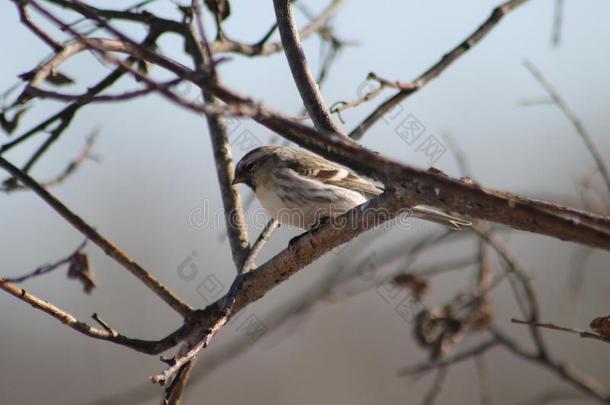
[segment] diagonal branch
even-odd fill
[[[216,169],[225,215],[225,221],[234,263],[237,269],[242,267],[249,249],[249,241],[241,197],[237,189],[233,186],[234,168],[226,124],[222,116],[205,115],[210,134]],[[215,80],[214,61],[210,59],[212,55],[205,37],[199,35],[191,23],[189,33],[186,38],[187,44],[193,45],[194,59],[196,70],[203,73],[210,65],[211,80]],[[214,105],[218,101],[207,91],[202,89],[202,95],[205,102]]]
[[[497,25],[504,16],[527,1],[528,0],[510,0],[495,8],[485,22],[476,30],[456,47],[441,58],[438,62],[423,73],[411,83],[397,84],[401,89],[394,95],[380,105],[371,113],[357,126],[352,131],[349,135],[352,139],[360,139],[368,129],[374,125],[385,114],[408,97],[423,87],[438,76],[448,67],[457,60],[479,42]]]
[[[515,319],[511,319],[512,323],[528,325],[538,328],[543,328],[560,331],[577,334],[583,338],[589,338],[598,340],[606,343],[610,343],[610,338],[604,336],[599,334],[577,329],[565,327],[557,325],[550,323],[542,323],[538,322],[526,321]]]
[[[523,63],[532,75],[547,92],[550,96],[552,100],[560,109],[566,117],[569,120],[589,151],[594,160],[608,190],[610,193],[610,174],[602,156],[593,139],[576,114],[563,98],[559,94],[552,84],[547,80],[539,69],[531,62],[527,60]]]
[[[0,289],[29,304],[34,308],[46,313],[72,329],[92,338],[107,341],[131,348],[137,351],[149,354],[158,354],[178,344],[187,334],[190,330],[190,326],[186,323],[178,329],[166,337],[158,341],[152,341],[136,339],[126,337],[107,327],[103,330],[95,328],[84,322],[78,320],[73,316],[67,312],[29,293],[3,278],[0,278]]]
[[[20,283],[32,278],[40,276],[48,273],[65,264],[69,263],[76,255],[80,254],[86,245],[88,239],[85,239],[71,254],[66,257],[51,264],[44,265],[37,268],[33,271],[24,275],[16,277],[9,278],[9,277],[0,278],[5,282],[16,283]]]
[[[56,41],[47,33],[38,26],[32,22],[31,18],[26,8],[27,4],[27,0],[13,0],[18,10],[20,17],[21,22],[31,31],[44,42],[49,46],[56,52],[60,52],[63,46]]]
[[[434,362],[426,361],[425,362],[404,368],[399,371],[399,376],[410,376],[419,375],[435,369],[447,367],[463,361],[477,356],[498,345],[499,343],[496,339],[492,338],[485,341],[473,347]]]
[[[192,308],[181,300],[163,284],[159,281],[150,273],[143,268],[109,240],[102,235],[80,217],[73,212],[54,196],[46,190],[34,179],[22,171],[0,156],[0,166],[28,187],[33,191],[62,217],[75,228],[104,251],[104,252],[137,278],[145,285],[154,292],[178,313],[184,316],[188,316],[191,312]]]
[[[535,352],[531,352],[526,350],[515,341],[499,329],[494,327],[491,332],[501,345],[514,354],[525,359],[538,364],[552,372],[562,379],[570,383],[584,392],[596,398],[601,402],[606,403],[610,403],[610,394],[604,386],[594,379],[583,374],[569,365],[557,361],[546,357],[541,357]]]
[[[301,96],[305,107],[316,128],[321,132],[332,134],[342,134],[342,130],[333,120],[330,112],[322,96],[319,88],[310,69],[301,43],[289,0],[274,0],[274,6],[279,32],[286,57],[295,83]]]
[[[228,321],[233,313],[236,298],[242,288],[245,276],[253,267],[254,261],[256,257],[279,223],[275,220],[271,220],[261,233],[248,255],[223,301],[222,306],[218,312],[216,318],[206,330],[202,339],[185,353],[173,361],[169,368],[151,378],[152,382],[163,385],[172,377],[178,373],[189,363],[195,359],[203,349],[209,345],[212,339],[217,333]]]
[[[424,204],[466,214],[472,217],[505,224],[511,227],[605,249],[610,249],[610,218],[589,213],[547,202],[530,199],[513,194],[486,189],[477,184],[453,179],[433,171],[425,171],[379,155],[344,137],[330,137],[238,94],[218,83],[212,83],[184,66],[142,47],[117,31],[108,26],[107,28],[120,37],[122,41],[114,41],[112,51],[134,53],[139,57],[161,66],[190,81],[229,104],[239,106],[243,115],[249,115],[256,121],[287,139],[330,159],[347,166],[359,173],[393,186],[406,204]],[[88,44],[101,44],[105,42],[87,39]],[[176,100],[161,92],[172,101]],[[127,41],[121,47],[120,42]]]

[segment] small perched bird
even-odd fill
[[[233,184],[243,183],[252,188],[261,204],[279,223],[303,229],[311,229],[324,221],[338,216],[382,193],[383,189],[364,179],[342,166],[311,153],[280,146],[262,146],[254,149],[246,154],[236,166]],[[441,224],[457,230],[472,223],[462,219],[422,206],[412,208],[414,216]]]

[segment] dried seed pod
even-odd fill
[[[603,337],[610,338],[610,314],[609,316],[601,317],[596,318],[591,321],[590,326],[591,329]]]
[[[403,287],[410,289],[411,293],[419,300],[427,293],[429,289],[429,285],[427,280],[419,275],[413,274],[401,274],[393,278],[393,283],[398,286]]]
[[[88,257],[85,253],[77,252],[72,256],[68,270],[68,278],[73,278],[77,279],[82,283],[84,291],[89,295],[96,286],[95,277]]]

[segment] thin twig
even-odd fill
[[[76,173],[79,168],[87,159],[96,160],[95,156],[93,156],[91,152],[98,133],[99,132],[95,131],[87,137],[85,144],[83,148],[78,155],[78,156],[68,163],[63,171],[50,180],[42,181],[40,183],[42,187],[47,188],[55,186],[64,182],[67,178]],[[21,184],[13,177],[12,177],[4,182],[4,186],[0,187],[0,191],[10,192],[18,190],[25,190],[28,188]]]
[[[566,117],[570,121],[592,156],[604,181],[604,182],[610,194],[610,174],[602,156],[592,137],[585,128],[581,121],[576,114],[542,73],[532,62],[525,60],[524,65],[533,76],[547,92]]]
[[[528,325],[539,328],[542,328],[560,331],[576,334],[583,338],[589,338],[599,340],[610,344],[610,338],[594,333],[582,330],[566,327],[560,326],[550,323],[544,323],[528,321],[520,320],[512,318],[511,321],[512,323]]]
[[[1,278],[4,282],[19,283],[23,282],[31,278],[46,274],[65,264],[69,263],[73,258],[74,256],[82,251],[86,245],[88,239],[85,239],[71,254],[64,258],[51,264],[44,265],[39,267],[33,271],[29,273],[22,276],[16,277],[7,277]]]
[[[442,59],[423,73],[416,79],[412,82],[401,85],[404,88],[384,102],[366,117],[364,121],[355,127],[349,135],[353,139],[359,140],[370,127],[386,113],[432,80],[440,75],[443,71],[484,38],[500,21],[504,16],[528,0],[512,0],[506,2],[501,5],[496,7],[486,21],[476,30],[456,47],[441,58]]]
[[[62,45],[56,41],[47,33],[41,28],[32,22],[31,18],[26,8],[27,4],[27,0],[13,0],[14,3],[18,10],[20,17],[21,22],[33,32],[37,36],[44,42],[48,45],[56,52],[62,51]]]
[[[489,389],[489,380],[488,376],[487,365],[485,361],[484,353],[474,356],[474,361],[476,369],[479,382],[480,392],[480,405],[489,405],[492,403],[490,390]]]
[[[268,241],[272,234],[279,224],[277,220],[270,220],[265,227],[250,250],[246,259],[242,267],[239,272],[239,274],[244,274],[252,270],[255,266],[254,261],[264,246]]]
[[[112,258],[154,292],[172,308],[183,316],[187,316],[192,312],[192,308],[181,300],[163,284],[156,279],[153,275],[144,269],[109,240],[102,235],[80,217],[73,212],[54,196],[47,191],[36,181],[31,177],[0,156],[0,166],[28,187],[69,223],[80,232],[88,239],[102,249],[106,254]]]
[[[330,137],[309,127],[285,117],[280,114],[235,93],[224,86],[194,77],[192,71],[144,48],[109,26],[104,26],[126,42],[121,50],[119,46],[114,50],[128,52],[128,48],[134,48],[138,55],[192,81],[203,89],[208,89],[228,104],[236,103],[242,108],[248,106],[252,108],[251,115],[256,121],[296,143],[375,179],[387,182],[394,178],[412,179],[402,184],[408,186],[411,191],[401,196],[408,198],[409,204],[420,203],[452,210],[446,202],[451,201],[457,211],[473,215],[471,216],[508,224],[515,228],[535,231],[541,233],[560,236],[562,240],[577,240],[582,243],[600,247],[610,247],[610,219],[542,201],[529,200],[519,196],[485,190],[481,186],[457,181],[430,171],[422,171],[381,156],[343,137]],[[449,198],[446,194],[456,192],[469,194],[460,196],[454,195]],[[159,91],[173,101],[177,101],[165,92]],[[532,221],[531,216],[535,211],[536,221]],[[573,214],[576,218],[564,217]],[[31,4],[36,4],[35,0],[31,0]]]
[[[193,361],[199,354],[204,349],[208,346],[214,336],[228,321],[232,314],[237,296],[243,285],[245,278],[244,276],[250,271],[254,264],[254,260],[279,223],[275,220],[271,220],[267,225],[260,235],[250,251],[246,259],[237,276],[233,282],[224,300],[221,308],[218,312],[217,318],[206,330],[202,339],[189,350],[179,357],[173,360],[170,366],[166,370],[159,374],[151,377],[151,382],[163,385],[173,377],[189,363]]]
[[[328,158],[378,180],[389,182],[399,179],[410,179],[402,182],[402,192],[394,196],[408,204],[419,203],[464,213],[476,218],[488,219],[509,225],[513,228],[527,230],[558,237],[597,247],[610,248],[610,218],[592,214],[547,202],[528,199],[512,194],[502,193],[484,189],[480,186],[456,180],[428,171],[424,171],[384,157],[341,137],[329,137],[312,128],[296,122],[235,93],[220,84],[213,84],[193,77],[193,72],[141,47],[121,34],[123,38],[129,42],[121,48],[119,40],[114,45],[118,51],[128,52],[129,47],[135,47],[137,53],[155,63],[159,64],[190,80],[205,89],[210,89],[217,96],[231,105],[237,104],[241,113],[248,114],[258,122],[288,139]],[[176,97],[160,90],[161,94],[176,102]],[[532,221],[532,215],[537,219]],[[247,107],[251,110],[243,111]]]
[[[435,369],[449,366],[477,356],[498,345],[500,343],[495,339],[489,339],[480,343],[473,347],[438,360],[433,362],[428,361],[401,369],[398,373],[399,376],[411,376],[420,375]]]
[[[112,94],[90,97],[89,103],[94,103],[115,102],[126,101],[141,97],[157,91],[157,88],[149,86],[143,89],[128,91],[118,94]],[[79,101],[88,97],[88,93],[82,94],[66,94],[58,92],[46,90],[31,86],[29,86],[27,90],[27,94],[35,97],[54,99],[64,101]],[[177,85],[181,83],[182,79],[174,79],[163,83],[159,83],[159,86],[169,88]]]
[[[513,256],[507,247],[495,236],[483,228],[475,226],[472,229],[478,234],[482,241],[485,241],[489,247],[493,248],[505,264],[506,274],[514,275],[516,280],[511,286],[517,302],[525,316],[532,322],[537,322],[540,318],[540,310],[537,296],[531,284],[531,280],[519,263]],[[535,327],[531,327],[530,332],[538,351],[538,355],[542,358],[547,356],[547,347],[539,330]],[[492,282],[488,285],[488,289],[493,288],[496,284]],[[487,293],[483,289],[482,294]]]
[[[563,16],[565,3],[564,0],[555,0],[554,12],[552,32],[551,37],[551,42],[553,46],[558,47],[561,42],[561,34],[563,23]]]
[[[591,377],[584,375],[568,364],[561,363],[548,357],[541,357],[538,353],[529,351],[525,349],[499,329],[493,326],[490,330],[499,343],[511,352],[516,355],[534,363],[538,364],[547,369],[559,377],[573,385],[585,393],[595,398],[604,403],[610,403],[610,394],[606,388],[597,381]]]
[[[95,328],[84,322],[78,320],[69,313],[44,300],[33,295],[23,289],[16,286],[5,279],[0,278],[0,289],[27,303],[34,308],[46,313],[68,327],[91,338],[108,341],[131,348],[139,352],[150,354],[158,354],[176,345],[186,337],[190,331],[190,327],[186,324],[182,326],[166,337],[158,341],[152,341],[129,338],[119,334],[114,331],[102,330]]]
[[[448,367],[444,366],[438,369],[434,381],[432,385],[428,391],[422,402],[422,405],[430,405],[434,404],[437,400],[442,390],[445,381],[448,374]]]

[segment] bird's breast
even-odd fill
[[[367,200],[362,194],[351,190],[345,190],[335,187],[308,189],[293,189],[277,187],[269,188],[259,186],[256,190],[256,195],[261,204],[269,213],[275,219],[282,224],[303,229],[310,229],[321,221],[330,217],[334,218],[363,203]]]

